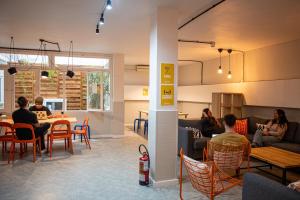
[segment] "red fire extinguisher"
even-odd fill
[[[149,176],[150,160],[148,150],[145,145],[141,144],[139,147],[139,151],[142,156],[142,157],[139,158],[139,184],[144,186],[149,185]],[[141,147],[142,147],[146,150],[142,152],[141,149]]]

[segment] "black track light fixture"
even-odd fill
[[[222,74],[223,73],[221,61],[221,54],[223,50],[224,49],[220,48],[218,50],[220,57],[219,55],[220,60],[220,64],[218,70],[218,74]]]
[[[100,25],[104,25],[104,13],[102,13],[100,18],[99,23]]]
[[[112,8],[112,4],[111,0],[107,0],[106,8],[107,10],[111,10]]]
[[[96,35],[99,35],[100,31],[99,30],[99,24],[97,24],[96,29]]]

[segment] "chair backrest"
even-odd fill
[[[52,125],[51,130],[51,134],[60,133],[62,133],[71,134],[70,123],[68,120],[59,120],[55,121]]]
[[[87,116],[83,122],[82,127],[82,129],[86,131],[88,126],[88,122],[89,120]]]
[[[204,193],[205,195],[209,197],[213,194],[215,194],[220,193],[223,189],[224,191],[224,187],[221,181],[217,181],[219,180],[218,174],[215,174],[216,168],[214,164],[214,162],[202,162],[194,160],[184,155],[180,157],[183,159],[183,162],[188,173],[189,178],[193,187],[200,192]]]
[[[4,131],[4,133],[11,133],[13,129],[13,125],[7,122],[0,122],[0,127],[5,128]]]
[[[35,135],[33,126],[31,124],[23,123],[15,123],[12,128],[16,131],[16,135],[13,131],[13,135],[16,136],[17,139],[22,140],[28,140],[35,139]],[[31,135],[28,135],[28,133],[31,133]],[[25,134],[22,134],[23,133]]]
[[[208,149],[208,154],[209,160],[213,160],[217,166],[221,169],[238,169],[243,161],[243,157],[245,148],[245,144],[236,144],[230,143],[224,144],[220,144],[209,141],[207,149]]]

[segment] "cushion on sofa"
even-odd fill
[[[297,130],[298,124],[297,122],[288,122],[288,128],[283,138],[283,141],[294,142],[295,142],[294,140],[294,136]]]
[[[247,118],[245,119],[240,119],[236,120],[236,122],[234,128],[235,132],[236,132],[242,135],[247,136],[248,132],[248,120]]]
[[[258,123],[261,124],[266,124],[268,120],[256,117],[248,117],[248,134],[254,134],[256,132],[257,128],[256,124]]]
[[[300,144],[285,142],[281,142],[279,143],[275,143],[271,145],[271,146],[275,147],[289,151],[291,151],[296,153],[300,153]]]
[[[295,130],[294,138],[294,142],[300,144],[300,124],[298,124],[298,127],[296,131]]]

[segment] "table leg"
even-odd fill
[[[282,184],[285,185],[286,185],[286,170],[287,169],[283,168],[282,177]]]

